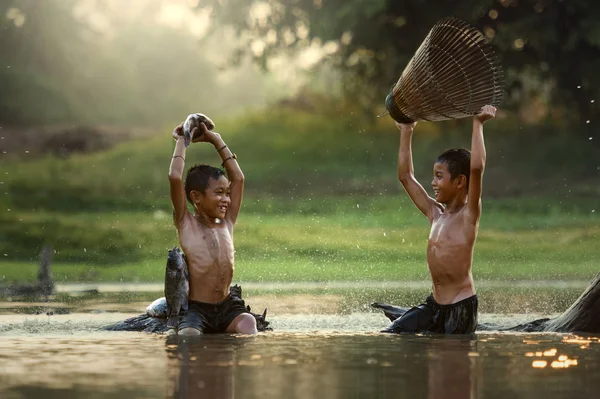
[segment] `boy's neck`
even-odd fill
[[[449,202],[445,204],[444,213],[448,213],[449,214],[458,212],[466,205],[467,201],[467,196],[466,194],[462,195],[462,194],[455,197]]]
[[[204,213],[200,213],[196,210],[194,217],[199,223],[205,227],[209,228],[213,228],[217,227],[221,225],[221,221],[218,219],[213,218]]]

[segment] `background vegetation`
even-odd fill
[[[507,99],[496,120],[485,125],[488,157],[484,191],[484,211],[475,257],[474,274],[477,279],[588,279],[598,270],[600,148],[596,125],[597,75],[593,73],[600,35],[593,21],[600,7],[591,2],[533,1],[334,1],[192,2],[132,1],[127,9],[114,1],[54,0],[10,0],[0,4],[0,87],[4,88],[0,104],[0,278],[5,281],[35,280],[40,246],[50,242],[55,250],[53,272],[58,281],[163,281],[166,250],[178,243],[171,222],[166,175],[172,149],[170,130],[189,113],[199,111],[214,116],[218,130],[237,154],[247,179],[245,200],[236,233],[236,281],[377,281],[426,280],[427,221],[415,210],[396,179],[398,134],[389,117],[378,118],[385,94],[433,23],[443,16],[456,15],[479,27],[499,49],[507,75]],[[433,158],[448,147],[470,147],[470,120],[419,124],[414,141],[415,166],[419,180],[428,189]],[[188,148],[188,162],[219,163],[213,149],[201,143]]]

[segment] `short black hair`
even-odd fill
[[[447,164],[452,180],[456,178],[461,174],[466,176],[466,187],[469,188],[471,154],[469,150],[464,148],[453,148],[455,149],[450,149],[438,156],[435,163],[443,163]]]
[[[193,166],[188,170],[185,181],[185,191],[188,201],[192,202],[190,196],[191,191],[199,191],[204,193],[209,184],[210,179],[218,180],[221,176],[225,176],[224,170],[208,165],[202,164],[198,164]]]

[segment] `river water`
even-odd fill
[[[479,333],[475,335],[450,337],[421,335],[400,336],[377,333],[389,323],[381,313],[313,314],[291,313],[269,317],[275,330],[253,337],[230,335],[209,335],[184,339],[155,334],[102,331],[100,327],[133,315],[129,313],[91,312],[60,315],[10,313],[0,314],[0,397],[8,399],[35,398],[382,398],[390,397],[425,398],[596,398],[600,388],[600,337],[556,334]],[[532,319],[533,315],[484,315],[482,321],[518,322]]]

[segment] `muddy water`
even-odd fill
[[[0,398],[267,398],[368,398],[391,397],[432,398],[595,398],[600,388],[600,338],[571,335],[515,334],[481,334],[459,337],[419,336],[393,336],[376,333],[388,323],[380,313],[323,314],[280,314],[271,318],[275,331],[252,337],[217,335],[183,339],[140,333],[110,333],[99,330],[101,326],[131,316],[124,313],[76,313],[64,315],[38,315],[8,314],[0,315]],[[531,319],[531,315],[483,315],[483,321]]]

